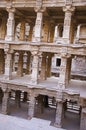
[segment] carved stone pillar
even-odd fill
[[[42,27],[43,17],[43,13],[45,10],[45,8],[35,8],[35,10],[37,13],[36,21],[34,31],[34,36],[32,41],[35,42],[40,42],[42,37]]]
[[[55,26],[54,37],[54,42],[56,42],[58,37],[59,37],[59,33],[58,26],[59,25]]]
[[[34,25],[30,25],[29,36],[28,37],[28,41],[32,41],[33,31]]]
[[[80,31],[81,25],[80,23],[77,27],[76,38],[75,37],[75,42],[78,42],[80,35]]]
[[[21,107],[20,106],[21,93],[21,91],[20,90],[16,90],[15,93],[15,103],[17,108]]]
[[[13,41],[14,39],[14,34],[15,26],[15,22],[14,18],[15,8],[7,8],[7,10],[9,14],[8,14],[7,27],[7,33],[5,39],[7,41]]]
[[[17,76],[22,77],[23,75],[23,52],[19,52],[19,56],[18,65]]]
[[[5,39],[6,31],[6,24],[7,22],[5,17],[3,17],[2,20],[0,31],[0,39],[4,39],[3,40]]]
[[[42,80],[46,80],[46,75],[47,77],[46,72],[46,53],[45,55],[43,52],[42,57],[41,69],[41,73],[40,76]]]
[[[0,74],[4,74],[5,65],[5,61],[4,50],[0,50]]]
[[[52,61],[51,63],[52,57],[50,56],[52,55],[48,56],[47,61],[47,77],[50,77],[51,75],[51,65]]]
[[[67,86],[69,82],[70,75],[71,65],[71,60],[68,58],[70,58],[70,54],[69,56],[66,54],[62,54],[61,60],[60,73],[60,74],[58,82],[58,87],[62,89],[64,89],[66,86],[67,88]],[[68,76],[69,76],[69,77],[68,78]]]
[[[67,60],[67,64],[66,77],[66,84],[67,86],[71,78],[71,71],[72,59],[70,56]]]
[[[35,107],[35,98],[33,94],[32,93],[29,97],[29,102],[28,115],[28,119],[32,119],[30,118],[34,117]]]
[[[54,125],[59,128],[63,127],[62,126],[62,122],[63,114],[63,105],[62,101],[57,101],[56,114],[55,121]]]
[[[70,37],[71,31],[71,27],[72,15],[75,9],[75,7],[73,7],[71,5],[63,7],[63,11],[65,12],[64,24],[63,31],[63,37],[65,44],[70,43]]]
[[[30,65],[31,57],[31,53],[29,51],[27,54],[27,59],[26,70],[26,74],[30,74],[31,73],[30,70]]]
[[[43,102],[44,96],[42,95],[40,95],[37,97],[38,101],[38,111],[39,113],[43,113],[44,109],[44,100]]]
[[[31,52],[33,57],[32,66],[32,72],[31,79],[31,83],[36,84],[38,83],[38,79],[39,69],[39,59],[40,53],[39,55],[38,51],[33,51]]]
[[[22,93],[24,94],[23,101],[23,102],[27,102],[28,97],[27,94],[28,96],[27,92]]]
[[[80,128],[80,130],[86,130],[86,107],[84,108],[82,108],[81,115]]]
[[[3,96],[3,92],[1,88],[0,89],[0,105],[2,102]]]
[[[21,22],[20,31],[20,35],[19,39],[20,41],[24,41],[25,39],[25,21],[23,21]]]
[[[16,71],[15,70],[15,53],[13,53],[12,56],[12,72]]]
[[[50,24],[48,19],[45,19],[43,25],[43,29],[42,34],[43,32],[42,36],[43,34],[42,41],[44,42],[48,42],[49,34],[49,26]]]
[[[9,90],[5,88],[6,89],[1,89],[3,90],[3,94],[2,105],[2,113],[4,114],[8,114],[8,110],[9,102]]]
[[[49,36],[49,42],[53,43],[52,42],[54,41],[54,32],[55,28],[54,21],[51,21],[50,23]]]
[[[9,50],[11,51],[6,52],[5,65],[5,72],[4,76],[5,74],[5,79],[9,79],[8,80],[12,79],[12,67],[13,69],[12,62],[12,57],[13,51]]]

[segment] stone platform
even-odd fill
[[[54,126],[50,126],[51,121],[41,120],[43,119],[32,118],[31,120],[27,120],[15,117],[4,115],[0,114],[0,130],[49,130],[47,129],[52,130],[63,130],[65,129],[58,128],[52,127]]]

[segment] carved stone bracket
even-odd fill
[[[12,7],[8,7],[5,9],[9,12],[10,12],[14,13],[16,10],[16,9]]]
[[[40,57],[42,53],[43,52],[35,51],[35,50],[31,52],[32,56],[39,56]]]
[[[4,45],[4,48],[5,54],[10,53],[10,54],[14,53],[14,50],[12,49],[10,49],[10,45],[8,43]]]
[[[61,53],[61,57],[68,58],[72,57],[71,56],[71,54],[65,53]]]
[[[41,12],[41,13],[45,12],[46,8],[47,7],[36,7],[34,8],[35,12]]]
[[[8,85],[6,84],[2,84],[1,87],[3,92],[5,93],[6,92],[10,92],[10,89],[8,89]]]
[[[66,12],[71,12],[71,13],[75,11],[75,7],[71,6],[72,5],[68,5],[64,7],[63,6],[63,11]]]
[[[57,92],[56,101],[58,102],[62,102],[63,98],[63,94],[62,90],[58,90]]]

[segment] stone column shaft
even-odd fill
[[[46,74],[46,56],[44,54],[42,57],[41,70],[41,74],[40,75],[42,80],[45,80],[47,75]]]
[[[47,61],[47,77],[50,77],[51,75],[51,60],[52,60],[51,56],[48,56]]]
[[[19,77],[23,76],[23,52],[20,52],[19,55],[18,65],[17,76],[19,76]]]
[[[39,68],[39,57],[38,52],[34,52],[36,51],[32,52],[33,57],[32,68],[31,82],[31,83],[36,84],[37,84],[38,80]]]
[[[8,110],[9,100],[9,92],[8,91],[4,91],[3,95],[4,94],[2,101],[2,113],[4,114],[8,114]]]
[[[6,22],[7,24],[6,18],[3,17],[2,20],[0,31],[0,38],[4,40],[5,39],[6,31]]]
[[[8,14],[7,27],[7,32],[5,40],[7,41],[11,41],[14,40],[14,36],[15,24],[14,16],[15,8],[7,8],[7,10],[9,14]]]
[[[34,26],[31,25],[30,28],[29,32],[28,41],[32,41],[33,31]]]
[[[27,64],[26,69],[26,74],[30,74],[31,73],[30,70],[30,63],[31,59],[30,61],[31,57],[31,54],[29,54],[31,53],[27,54],[27,62],[26,66]]]
[[[80,23],[77,27],[77,31],[76,38],[78,41],[80,36],[80,31],[81,25]]]
[[[0,89],[0,105],[2,102],[3,96],[3,92],[1,88]]]
[[[18,109],[20,107],[20,103],[21,95],[21,91],[20,90],[16,90],[15,95],[15,103]]]
[[[20,36],[19,40],[22,41],[26,40],[25,39],[25,21],[23,21],[21,22],[20,31]]]
[[[72,14],[75,9],[74,7],[68,6],[66,7],[64,7],[63,10],[65,13],[64,23],[63,34],[63,38],[65,41],[65,43],[70,43],[70,39],[71,27]]]
[[[67,57],[62,57],[61,60],[60,73],[58,84],[58,88],[59,87],[64,89],[66,86],[67,88],[67,86],[69,82],[70,77],[71,65],[71,60]]]
[[[24,94],[23,101],[23,102],[27,102],[28,99],[27,94],[28,96],[27,92],[22,93]]]
[[[5,62],[5,78],[8,79],[12,79],[12,53],[7,52]]]
[[[72,62],[71,64],[72,60],[73,59],[69,58],[67,60],[67,67],[66,74],[66,78],[67,84],[68,84],[71,77],[71,66]]]
[[[86,107],[84,109],[83,107],[81,113],[81,117],[80,120],[81,118],[80,125],[80,130],[86,130]]]
[[[49,24],[50,26],[49,20],[45,20],[44,22],[43,31],[43,36],[42,41],[44,42],[48,42],[49,34]]]
[[[5,59],[4,54],[4,50],[0,50],[0,74],[4,74],[5,66]]]
[[[57,102],[56,114],[55,123],[54,125],[57,127],[60,127],[58,128],[62,127],[62,119],[63,115],[62,117],[63,111],[63,103],[59,101],[60,102]]]
[[[49,42],[53,42],[54,40],[54,33],[55,27],[53,21],[50,25],[49,36]]]
[[[38,111],[39,113],[43,113],[44,109],[44,104],[43,99],[44,99],[43,95],[39,95],[38,98]]]
[[[40,8],[35,8],[35,10],[37,13],[36,21],[35,24],[34,33],[33,42],[40,42],[42,37],[42,27],[43,17],[43,13],[45,9],[42,8],[38,9]]]
[[[34,95],[30,95],[29,98],[29,102],[28,115],[28,119],[32,119],[30,118],[34,117],[35,104],[35,99]]]
[[[58,26],[59,25],[55,26],[54,37],[54,42],[56,42],[58,37],[59,37],[59,33]]]

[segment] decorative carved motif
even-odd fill
[[[34,8],[35,12],[41,12],[41,13],[45,12],[46,8],[47,7],[36,7]]]
[[[63,7],[63,11],[66,12],[67,12],[67,11],[72,13],[73,12],[75,11],[75,7],[70,5],[66,5],[68,6]]]
[[[5,9],[9,12],[10,12],[14,13],[16,10],[16,9],[12,7],[8,7]]]

